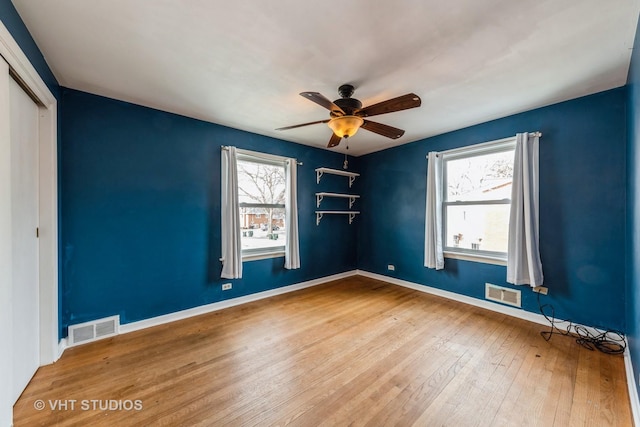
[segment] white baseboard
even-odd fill
[[[630,352],[628,346],[624,353],[624,358],[626,375],[630,401],[634,423],[635,427],[640,427],[640,400],[638,395],[636,379],[632,364]]]
[[[58,347],[57,356],[54,361],[54,363],[60,358],[67,347],[67,338],[63,338],[59,340]]]
[[[295,291],[340,279],[356,275],[356,270],[341,273],[274,289],[205,305],[139,321],[120,325],[119,333],[127,333],[184,319],[199,315],[208,313],[275,296]]]

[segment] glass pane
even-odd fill
[[[284,208],[240,208],[241,235],[242,250],[271,248],[285,245],[286,239],[285,212]]]
[[[510,199],[511,195],[511,188],[513,173],[513,164],[514,150],[494,153],[446,161],[446,180],[447,184],[446,201],[469,201]]]
[[[285,173],[284,166],[267,165],[240,160],[238,162],[238,187],[239,203],[285,204]]]
[[[458,247],[468,249],[507,253],[507,248],[509,213],[509,204],[491,205],[453,206],[446,206],[446,247]]]

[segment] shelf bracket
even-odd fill
[[[316,195],[317,203],[317,208],[321,207],[320,206],[321,201],[323,200],[323,196],[319,194]]]
[[[354,217],[355,219],[356,214],[354,213],[350,213],[349,216],[349,224],[352,224]]]
[[[356,198],[354,197],[349,197],[349,208],[350,210],[353,206],[355,202]]]
[[[317,177],[317,184],[319,184],[320,183],[320,179],[323,174],[323,172],[318,170],[316,171]]]
[[[323,215],[321,212],[316,212],[316,225],[318,226]]]
[[[349,176],[349,188],[351,188],[353,183],[354,182],[356,177],[354,176]]]

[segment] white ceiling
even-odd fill
[[[323,123],[287,131],[274,131],[279,127],[328,118],[328,111],[297,94],[303,91],[317,91],[331,99],[338,99],[337,86],[348,82],[357,87],[354,96],[367,105],[412,92],[423,98],[421,108],[377,116],[373,120],[407,130],[404,136],[394,141],[361,129],[349,142],[349,154],[361,155],[534,108],[625,85],[640,5],[640,0],[401,0],[324,0],[320,1],[206,0],[12,0],[61,85],[286,140],[317,147],[326,147],[332,131]],[[345,141],[333,150],[344,152]]]

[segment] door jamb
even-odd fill
[[[39,258],[39,272],[40,362],[41,366],[55,362],[60,357],[62,348],[58,338],[59,303],[58,298],[58,184],[57,127],[57,100],[2,22],[0,20],[0,54],[8,64],[12,72],[40,102],[39,109],[39,139],[38,143],[39,159],[39,238],[38,242]]]

